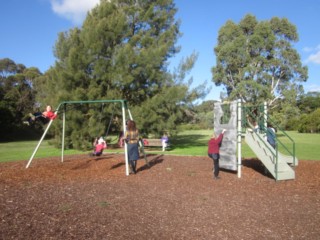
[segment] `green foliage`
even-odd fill
[[[60,34],[55,47],[56,65],[47,72],[45,76],[37,79],[38,101],[51,101],[53,105],[64,101],[78,100],[117,99],[123,99],[127,100],[134,119],[137,123],[141,132],[150,133],[161,136],[164,131],[175,134],[177,124],[183,121],[188,104],[205,94],[205,85],[192,90],[188,90],[192,79],[186,84],[183,79],[193,66],[198,55],[194,54],[181,61],[180,67],[170,74],[167,69],[169,58],[175,55],[179,50],[175,43],[180,35],[179,28],[179,22],[175,19],[176,9],[172,0],[139,1],[134,3],[126,0],[105,1],[97,5],[87,16],[81,29],[76,28]],[[100,121],[97,117],[99,112],[92,111],[92,107],[82,107],[67,115],[67,147],[83,149],[87,146],[90,136],[105,133],[106,127],[97,130]],[[112,125],[121,126],[121,112],[118,108]],[[59,139],[60,130],[57,123],[52,131]],[[111,115],[112,110],[110,105],[104,109],[104,116]]]
[[[300,116],[296,116],[296,117],[291,118],[286,121],[286,125],[284,127],[285,130],[288,131],[294,131],[298,129],[300,124]]]
[[[204,112],[204,113],[213,112],[214,107],[214,103],[217,101],[211,100],[207,101],[204,101],[200,104],[194,107],[195,111],[199,113]]]
[[[158,137],[162,136],[164,132],[170,132],[171,136],[175,134],[177,125],[181,120],[183,116],[183,106],[176,103],[183,99],[187,92],[187,88],[175,86],[166,88],[162,93],[155,96],[147,101],[144,101],[140,106],[136,106],[133,110],[135,113],[135,118],[141,131],[146,134],[153,133],[157,133]]]
[[[286,18],[281,19],[274,17],[269,21],[264,21],[258,22],[254,16],[250,15],[246,15],[239,24],[229,21],[220,29],[218,39],[218,44],[214,49],[217,60],[217,65],[212,68],[213,78],[213,82],[218,86],[225,86],[229,100],[241,99],[245,102],[251,102],[257,104],[267,101],[269,107],[273,107],[278,103],[281,98],[284,101],[302,92],[302,87],[301,83],[307,80],[307,68],[302,66],[299,54],[291,45],[298,40],[297,28],[289,22]]]
[[[23,64],[17,64],[10,59],[6,58],[0,60],[0,112],[1,116],[0,121],[0,127],[2,130],[1,137],[0,135],[1,140],[10,139],[12,135],[14,135],[21,130],[22,126],[22,121],[25,115],[30,112],[33,112],[34,103],[35,99],[35,92],[32,87],[33,81],[40,73],[38,69],[33,67],[28,69]]]
[[[200,104],[194,107],[194,112],[195,110],[196,116],[195,123],[198,125],[200,129],[208,129],[213,128],[213,120],[214,122],[213,113],[214,105],[215,101],[209,100],[211,101],[204,101]]]
[[[310,92],[306,94],[300,96],[298,100],[298,106],[302,113],[304,113],[308,114],[314,111],[318,108],[320,108],[320,92]]]
[[[200,126],[196,124],[181,124],[181,126],[180,124],[178,128],[179,132],[181,132],[191,130],[201,130]]]
[[[319,133],[320,131],[320,108],[309,114],[304,114],[302,115],[300,120],[299,123],[298,131],[301,133]]]

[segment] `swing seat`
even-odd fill
[[[94,156],[101,156],[103,152],[104,151],[102,151],[94,153]]]
[[[99,151],[101,152],[94,152],[89,154],[89,156],[101,156],[103,153],[103,151]]]

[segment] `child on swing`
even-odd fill
[[[103,152],[103,150],[107,148],[107,145],[104,139],[103,138],[103,137],[98,138],[100,139],[96,138],[93,144],[94,148],[94,152],[89,155],[93,156],[101,156]]]
[[[53,120],[55,119],[57,115],[52,111],[52,107],[49,105],[47,105],[46,110],[43,112],[38,112],[31,114],[30,112],[29,116],[30,116],[27,121],[25,121],[22,123],[29,125],[39,120],[41,123],[46,124],[51,120]]]

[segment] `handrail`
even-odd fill
[[[296,155],[295,150],[295,143],[293,139],[284,131],[279,127],[279,126],[272,118],[265,116],[265,112],[263,115],[264,118],[262,119],[268,119],[269,122],[274,126],[283,134],[288,138],[292,145],[292,151],[289,149],[288,148],[281,140],[276,137],[276,140],[277,146],[279,142],[280,144],[285,151],[291,156],[292,156],[293,160],[293,165],[295,166]]]
[[[278,149],[278,145],[280,145],[283,150],[289,155],[292,157],[293,161],[292,160],[294,167],[296,164],[296,152],[295,143],[293,139],[284,131],[280,128],[278,124],[263,111],[260,109],[260,110],[256,116],[254,116],[252,109],[257,113],[256,109],[260,108],[262,107],[260,106],[253,106],[249,107],[244,107],[245,113],[242,115],[247,116],[248,116],[253,119],[258,123],[259,123],[259,128],[266,134],[266,130],[263,124],[263,123],[267,122],[274,126],[275,127],[289,140],[289,144],[292,144],[292,150],[287,147],[288,143],[286,146],[276,135],[276,146]],[[248,121],[250,123],[248,119],[244,118],[243,120],[243,124],[244,126],[248,125]]]
[[[275,163],[275,179],[278,180],[278,150],[277,137],[275,140],[276,144],[275,145],[275,154],[274,152],[271,148],[269,144],[268,145],[264,139],[263,140],[259,133],[255,131],[254,132],[254,127],[249,120],[249,119],[247,119],[246,124],[252,129],[254,134],[259,138],[264,145],[269,151],[271,154],[273,158],[273,162]],[[254,116],[250,112],[246,114],[247,118],[248,118],[248,116],[255,120],[257,122],[258,122],[255,116]],[[266,133],[266,129],[264,127],[262,128],[259,127],[259,131],[265,133]]]
[[[254,134],[255,137],[259,138],[261,143],[268,149],[269,153],[271,153],[272,159],[273,159],[272,161],[275,165],[275,169],[274,173],[275,175],[275,179],[278,180],[278,150],[277,143],[275,149],[274,149],[275,151],[272,150],[269,144],[267,144],[265,140],[261,137],[261,135],[254,131],[253,130],[251,134]],[[257,141],[256,139],[255,141]]]

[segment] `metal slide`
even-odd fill
[[[281,153],[272,148],[266,140],[264,134],[260,134],[255,132],[250,129],[246,129],[245,140],[248,145],[256,155],[259,158],[266,168],[272,175],[276,180],[286,180],[295,179],[295,172],[293,167],[298,165],[298,159],[291,157],[293,156],[288,156]]]

